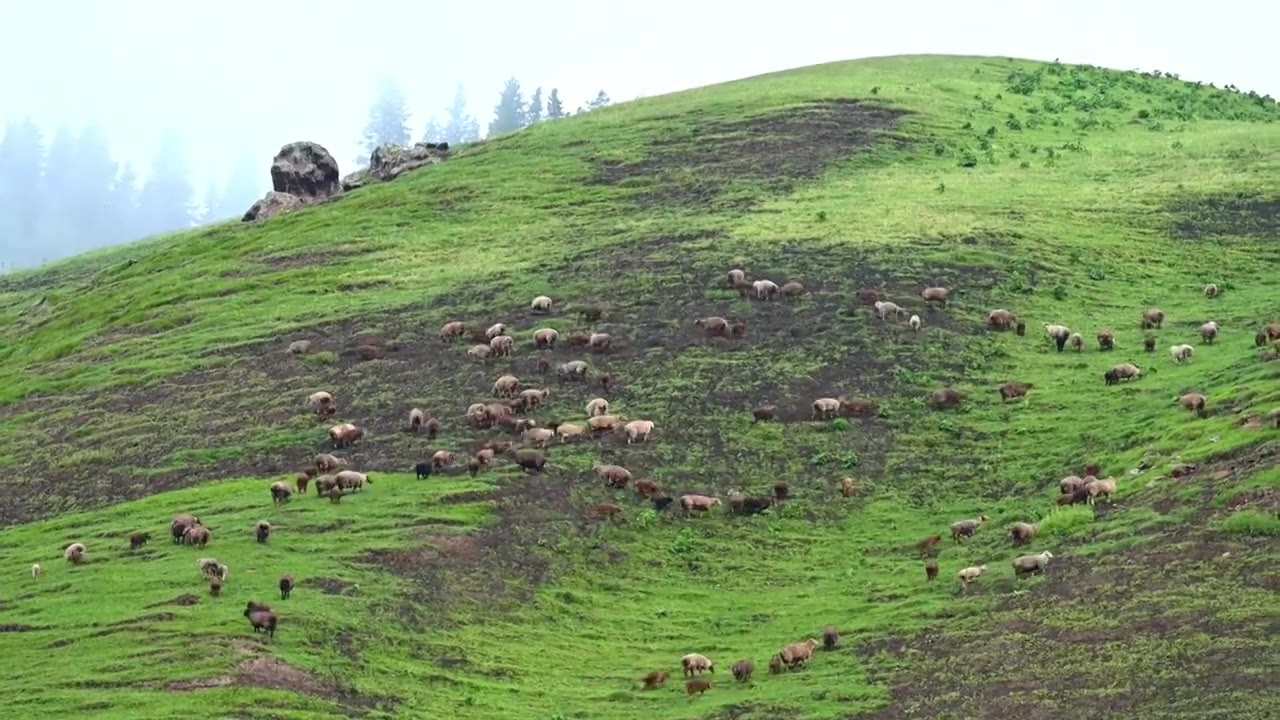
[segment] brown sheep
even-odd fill
[[[624,489],[632,479],[632,473],[621,466],[609,464],[596,463],[593,468],[597,476],[604,481],[608,487]]]
[[[1084,487],[1088,480],[1079,476],[1071,475],[1060,480],[1059,485],[1061,494],[1068,494]],[[1088,479],[1094,479],[1091,475]]]
[[[662,495],[662,491],[658,483],[651,479],[642,478],[635,481],[634,487],[637,496],[644,500],[649,500]]]
[[[465,330],[465,326],[463,322],[459,321],[452,321],[444,324],[441,328],[439,334],[440,338],[443,342],[450,343],[464,334]]]
[[[712,317],[701,318],[695,321],[695,325],[701,327],[706,335],[710,337],[725,337],[728,333],[729,323],[725,318],[717,316],[710,316]]]
[[[616,431],[622,426],[625,421],[625,417],[618,415],[600,415],[588,419],[587,424],[589,430],[593,433],[611,432]]]
[[[546,402],[550,398],[551,390],[544,388],[540,389],[530,388],[521,391],[520,396],[526,404],[528,408],[535,408]]]
[[[616,516],[623,511],[622,507],[616,504],[610,503],[599,503],[590,507],[587,514],[590,519],[607,519],[612,520]]]
[[[66,547],[64,551],[64,559],[73,564],[80,564],[85,561],[86,546],[82,543],[76,542]]]
[[[701,695],[711,688],[711,682],[704,678],[695,678],[686,681],[686,689],[687,695],[691,696],[695,694]]]
[[[294,580],[291,575],[285,574],[280,577],[278,584],[282,600],[286,600],[289,598],[294,586]]]
[[[364,436],[364,429],[353,424],[349,423],[344,423],[330,427],[329,434],[334,448],[351,446],[358,441],[362,440]]]
[[[456,459],[456,453],[446,450],[438,450],[432,456],[431,461],[433,470],[441,470],[453,464]]]
[[[1035,386],[1031,383],[1011,382],[1000,385],[999,392],[1003,401],[1016,398],[1024,397],[1027,392]]]
[[[539,356],[536,361],[536,372],[541,375],[547,374],[551,368],[551,362],[544,356]]]
[[[348,464],[346,460],[327,453],[322,453],[315,456],[313,462],[318,472],[331,472]]]
[[[1069,338],[1069,343],[1074,351],[1081,352],[1084,346],[1084,341],[1082,336],[1078,333],[1072,333]]]
[[[547,428],[535,428],[524,431],[521,435],[522,440],[526,445],[545,447],[555,436],[555,431]]]
[[[510,398],[516,396],[521,387],[520,379],[515,376],[509,374],[502,376],[495,381],[492,390],[492,394],[496,397],[503,397]]]
[[[945,388],[934,391],[930,398],[930,402],[934,407],[939,409],[952,408],[958,406],[967,397],[964,392],[950,388]]]
[[[1145,351],[1149,353],[1156,351],[1157,339],[1153,336],[1149,335],[1145,337],[1143,342]]]
[[[879,409],[878,405],[875,401],[867,400],[847,400],[842,396],[836,399],[840,402],[839,414],[848,417],[855,417],[872,416],[877,414]]]
[[[1063,506],[1067,506],[1084,503],[1088,502],[1089,496],[1088,491],[1082,487],[1067,494],[1063,494],[1058,497],[1056,504]]]
[[[422,426],[429,440],[434,440],[440,432],[441,424],[439,420],[434,417],[428,417]]]
[[[664,684],[669,678],[669,673],[664,671],[652,671],[642,678],[643,686],[644,690],[649,690],[654,689]]]
[[[776,419],[776,406],[768,405],[756,407],[752,412],[754,422],[758,423],[772,421]]]
[[[736,340],[740,340],[745,338],[747,334],[747,324],[744,320],[733,324],[730,330],[731,337]]]
[[[508,335],[500,335],[490,339],[490,344],[491,356],[500,357],[510,356],[514,350],[515,346],[514,338]]]
[[[823,631],[823,644],[824,650],[829,651],[833,650],[837,647],[839,640],[839,634],[837,628],[832,625],[827,625]]]
[[[211,597],[219,597],[223,586],[222,582],[212,578],[209,582],[209,592]]]
[[[249,601],[243,615],[250,621],[255,633],[265,630],[270,638],[274,638],[274,633],[277,627],[278,619],[268,606]]]
[[[183,535],[183,543],[189,545],[193,545],[200,548],[204,548],[211,538],[211,531],[203,526],[196,525],[187,528]]]
[[[315,473],[315,469],[309,469],[298,473],[295,477],[295,483],[298,494],[306,494],[311,479]]]
[[[949,298],[949,289],[942,287],[929,287],[921,291],[920,295],[927,305],[936,303],[945,308]]]
[[[131,535],[130,538],[130,550],[134,550],[146,544],[150,538],[150,532],[139,532]]]
[[[268,540],[271,533],[271,524],[263,519],[255,524],[255,536],[258,543],[266,543]]]
[[[1140,377],[1141,371],[1137,366],[1131,363],[1123,363],[1113,367],[1104,373],[1104,380],[1107,385],[1117,384],[1122,380],[1131,380]]]
[[[932,535],[916,543],[915,547],[923,555],[925,555],[936,549],[942,542],[942,535]]]
[[[1003,309],[996,309],[989,312],[986,317],[986,324],[988,328],[998,330],[1008,330],[1017,322],[1017,318],[1010,311]]]
[[[1023,545],[1029,543],[1034,538],[1038,528],[1036,524],[1021,522],[1015,522],[1010,528],[1009,532],[1012,542],[1016,545]]]
[[[746,298],[755,291],[755,283],[746,279],[734,282],[732,288],[738,293],[740,298]]]
[[[181,514],[174,517],[171,523],[171,538],[172,542],[177,543],[182,541],[188,528],[199,524],[198,518],[188,514]]]
[[[484,333],[484,338],[489,341],[492,341],[495,337],[503,336],[508,334],[508,327],[506,324],[499,322],[489,327]]]
[[[1097,342],[1101,351],[1111,351],[1115,349],[1115,339],[1114,332],[1108,329],[1102,329],[1097,334]]]
[[[951,534],[954,542],[959,542],[960,538],[965,537],[972,537],[978,528],[989,519],[987,515],[981,515],[976,518],[963,520],[955,522],[950,525]]]
[[[770,658],[769,669],[770,674],[781,674],[784,669],[784,662],[779,654],[775,654]]]
[[[338,483],[334,475],[323,475],[315,480],[317,498],[333,494],[338,489]]]
[[[811,638],[805,641],[788,645],[783,648],[779,653],[783,660],[789,668],[794,668],[798,666],[807,666],[807,663],[812,656],[815,649],[820,644],[818,640]]]
[[[882,299],[880,292],[876,289],[864,288],[857,291],[856,296],[859,303],[863,305],[873,305]]]
[[[526,472],[539,473],[543,470],[547,460],[545,454],[539,451],[531,449],[510,449],[514,456],[514,462]]]
[[[1141,329],[1161,328],[1165,315],[1162,311],[1156,308],[1148,308],[1143,315]]]
[[[789,298],[794,298],[799,297],[807,293],[805,286],[795,281],[791,281],[784,284],[779,291],[782,296]]]
[[[533,336],[533,341],[535,349],[554,349],[559,336],[558,331],[552,328],[543,328],[536,331]]]
[[[679,498],[680,504],[684,513],[688,515],[694,512],[703,513],[709,512],[712,508],[721,504],[721,500],[716,497],[712,497],[694,494],[686,494]]]
[[[731,670],[733,677],[739,682],[748,682],[754,670],[754,663],[749,659],[742,659],[732,665]]]
[[[930,559],[925,561],[926,580],[927,582],[936,580],[939,570],[937,561],[933,559]]]
[[[1205,411],[1207,399],[1202,393],[1185,393],[1174,400],[1179,403],[1189,411],[1193,411],[1202,417],[1205,415]]]
[[[1020,337],[1025,336],[1025,332],[1026,328],[1025,322],[1017,319],[1015,327],[1015,333]]]
[[[772,495],[776,500],[781,501],[786,500],[789,496],[789,484],[784,481],[779,481],[773,486]]]
[[[273,504],[283,504],[290,501],[292,492],[287,482],[281,481],[276,481],[269,486]]]
[[[851,497],[856,493],[856,484],[853,478],[846,477],[841,480],[840,487],[841,494],[846,498]]]

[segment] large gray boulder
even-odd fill
[[[260,220],[293,211],[303,206],[303,202],[298,196],[285,192],[270,191],[261,199],[255,202],[242,218],[244,222]]]
[[[449,143],[418,143],[410,147],[393,144],[384,144],[375,148],[371,154],[369,167],[350,174],[341,180],[343,189],[349,191],[373,182],[393,180],[404,173],[424,166],[441,162],[448,158]]]
[[[284,146],[275,157],[270,170],[274,191],[293,194],[305,204],[329,198],[342,192],[338,165],[330,153],[321,145],[311,142],[295,142]]]

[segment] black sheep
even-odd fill
[[[432,473],[432,467],[430,463],[426,462],[422,462],[415,466],[415,471],[419,480],[429,478]]]

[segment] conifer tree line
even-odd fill
[[[271,186],[266,168],[271,159],[248,154],[239,157],[227,179],[196,189],[182,143],[176,132],[164,132],[146,169],[114,160],[106,134],[99,126],[42,128],[30,118],[17,116],[6,119],[0,139],[0,273],[29,267],[96,248],[239,216]],[[394,79],[379,78],[356,164],[363,167],[373,149],[382,143],[447,142],[454,147],[481,139],[482,123],[468,105],[462,85],[456,87],[452,102],[440,113],[427,116],[419,134],[411,131],[407,98]],[[514,77],[505,82],[494,105],[492,118],[483,128],[483,135],[505,133],[570,115],[557,88],[536,87],[529,94]],[[609,96],[602,91],[574,112],[581,114],[610,104]]]

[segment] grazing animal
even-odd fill
[[[896,318],[905,313],[905,310],[893,302],[885,301],[878,301],[873,305],[880,319],[885,320],[891,314]]]
[[[196,561],[198,569],[202,575],[209,579],[221,582],[225,582],[229,573],[227,566],[212,558],[201,558]]]
[[[520,381],[516,376],[507,374],[502,376],[495,381],[492,390],[493,395],[497,397],[505,397],[509,398],[514,397],[519,391],[521,386]]]
[[[664,496],[651,499],[651,504],[653,505],[655,512],[661,513],[674,502],[674,498],[670,496]]]
[[[924,555],[936,549],[942,542],[942,535],[934,535],[923,539],[915,545],[916,549]]]
[[[839,634],[837,628],[832,625],[827,625],[823,631],[823,644],[824,650],[829,651],[833,650],[837,647],[839,640]]]
[[[257,603],[253,601],[249,601],[243,615],[249,619],[255,633],[266,631],[269,637],[273,639],[278,623],[278,619],[268,606]]]
[[[211,579],[209,582],[209,592],[212,597],[219,597],[220,595],[223,584],[219,581],[215,579]]]
[[[775,500],[780,501],[786,500],[789,496],[789,487],[788,483],[784,481],[780,481],[773,486],[773,496]]]
[[[1116,482],[1112,477],[1105,480],[1094,479],[1085,485],[1084,490],[1087,494],[1089,504],[1094,504],[1098,496],[1109,498],[1116,490]]]
[[[1015,522],[1010,528],[1009,532],[1012,542],[1016,545],[1021,545],[1029,543],[1035,536],[1037,529],[1037,525],[1024,522]]]
[[[776,406],[767,405],[756,407],[752,412],[753,418],[753,422],[766,422],[776,420]]]
[[[465,331],[465,326],[463,322],[459,321],[451,321],[444,324],[440,329],[439,336],[443,342],[449,343],[463,335]]]
[[[292,492],[287,482],[281,481],[271,483],[270,490],[273,504],[280,504],[287,503],[291,498]]]
[[[297,355],[310,353],[313,347],[312,341],[308,340],[297,340],[290,343],[287,349],[286,353],[290,355]]]
[[[441,470],[453,464],[456,459],[456,453],[446,450],[438,450],[432,456],[431,461],[433,470]]]
[[[714,674],[714,663],[704,655],[697,653],[689,653],[680,658],[684,676],[690,676],[707,672]]]
[[[695,325],[702,328],[705,334],[710,337],[723,337],[727,336],[729,329],[729,323],[725,318],[717,316],[712,316],[695,320]]]
[[[1156,338],[1148,335],[1149,336],[1144,337],[1144,350],[1149,353],[1154,352],[1156,348],[1157,342]]]
[[[632,420],[622,427],[627,437],[627,443],[631,444],[635,442],[646,442],[653,431],[655,426],[654,421],[644,420]]]
[[[490,345],[486,343],[487,344],[476,344],[471,346],[467,351],[468,356],[474,360],[484,360],[489,358],[494,353]]]
[[[746,281],[746,275],[744,271],[740,269],[731,269],[727,274],[728,285],[731,287],[736,287]]]
[[[870,288],[864,288],[857,291],[856,296],[859,303],[863,305],[873,305],[882,298],[878,290]]]
[[[812,404],[813,413],[811,418],[815,419],[827,419],[835,416],[841,406],[840,400],[836,398],[825,397],[814,400]]]
[[[721,500],[717,497],[711,497],[703,495],[691,494],[687,494],[680,497],[680,502],[682,509],[686,515],[696,512],[701,513],[709,512],[713,508],[721,504]]]
[[[299,494],[306,494],[311,479],[315,473],[314,469],[309,468],[305,471],[300,472],[296,475],[295,480],[296,488]],[[273,501],[276,495],[273,492]]]
[[[485,331],[484,336],[485,340],[492,341],[495,337],[503,336],[508,334],[508,327],[506,324],[499,322],[491,326]]]
[[[1003,401],[1016,398],[1024,397],[1027,392],[1035,386],[1031,383],[1011,382],[1000,385],[999,392]]]
[[[183,541],[187,529],[192,526],[199,524],[199,519],[192,515],[188,514],[179,514],[172,519],[171,524],[171,538],[172,542],[177,543]]]
[[[34,563],[31,567],[31,573],[33,578],[38,579],[43,575],[44,571],[42,567],[39,563]]]
[[[913,331],[918,331],[921,329],[922,321],[918,315],[913,314],[909,320],[909,325]]]
[[[567,442],[572,439],[581,437],[586,434],[586,428],[580,424],[562,423],[556,427],[555,431],[556,435],[560,437],[562,443]]]
[[[492,356],[501,357],[510,356],[515,347],[515,341],[511,336],[503,334],[492,338],[489,343]]]
[[[559,336],[559,332],[552,328],[542,328],[535,331],[533,338],[533,342],[535,349],[554,349]]]
[[[789,281],[780,287],[780,294],[788,298],[794,298],[799,297],[807,293],[807,290],[803,284],[795,281]]]
[[[335,448],[340,447],[348,447],[364,438],[364,429],[351,423],[341,423],[330,428],[329,433],[332,443]]]
[[[265,520],[260,520],[255,525],[255,535],[258,543],[266,543],[268,540],[271,533],[271,524]]]
[[[593,332],[588,339],[588,346],[593,352],[600,353],[608,352],[612,346],[612,336],[607,333],[597,333]]]
[[[588,402],[586,406],[586,412],[588,417],[592,417],[608,415],[609,411],[609,403],[606,399],[597,397]]]
[[[1069,494],[1083,487],[1089,481],[1076,475],[1071,475],[1064,478],[1059,482],[1060,490],[1061,494]]]
[[[308,398],[308,403],[313,409],[316,414],[323,417],[331,416],[335,414],[337,409],[336,401],[331,393],[323,391],[319,391],[311,394]]]
[[[988,566],[984,564],[977,566],[971,566],[961,569],[957,574],[958,579],[965,585],[969,584],[986,572]]]
[[[686,691],[689,696],[696,694],[700,696],[712,687],[710,681],[704,678],[696,678],[686,681]]]
[[[967,519],[954,522],[950,526],[951,535],[954,542],[959,542],[960,538],[965,537],[972,537],[975,533],[989,518],[985,515],[980,515],[976,518]]]
[[[1131,380],[1140,377],[1141,371],[1137,366],[1131,363],[1123,363],[1113,367],[1104,373],[1104,380],[1107,385],[1117,384],[1122,380]]]
[[[943,409],[955,407],[962,403],[967,398],[964,392],[951,388],[944,388],[934,391],[931,395],[930,402],[936,409]]]
[[[812,656],[814,651],[820,644],[818,639],[810,638],[805,641],[788,645],[783,648],[779,653],[783,661],[789,668],[793,669],[799,666],[807,666],[807,662]]]
[[[1015,326],[1015,334],[1021,337],[1025,336],[1025,332],[1026,328],[1025,322],[1018,320]]]
[[[931,305],[935,303],[945,308],[949,298],[949,289],[942,287],[930,287],[922,290],[920,294],[925,303]]]
[[[1206,298],[1212,299],[1218,297],[1221,293],[1219,286],[1213,283],[1207,283],[1203,289],[1203,293]]]
[[[853,478],[845,477],[840,481],[840,492],[846,498],[851,497],[856,493],[856,485]]]
[[[580,380],[584,380],[588,373],[588,366],[584,361],[578,360],[574,360],[560,365],[557,369],[557,375],[562,382]]]
[[[280,577],[278,585],[282,601],[289,598],[294,586],[294,580],[292,576],[288,574],[285,574]]]
[[[1203,340],[1208,344],[1212,344],[1219,331],[1219,327],[1216,321],[1208,321],[1200,326],[1199,332]]]
[[[635,481],[634,488],[637,496],[643,500],[650,500],[660,496],[662,491],[658,483],[652,479],[642,478]]]
[[[775,298],[779,292],[780,288],[775,282],[765,279],[753,281],[752,285],[756,299],[765,300],[770,300]]]
[[[193,545],[197,547],[204,548],[211,538],[211,531],[207,528],[198,525],[187,528],[184,534],[184,544]]]
[[[314,463],[318,472],[331,472],[348,464],[346,460],[327,453],[322,453],[315,456]]]
[[[520,448],[522,449],[512,449],[514,456],[514,461],[523,471],[533,473],[541,473],[546,464],[547,459],[544,453],[534,449]]]
[[[1207,399],[1202,393],[1188,393],[1175,398],[1175,402],[1179,403],[1188,410],[1193,411],[1203,417],[1205,413]]]
[[[770,674],[780,674],[785,670],[783,660],[780,654],[775,654],[770,658],[769,669]]]
[[[541,295],[534,298],[531,303],[530,308],[532,312],[542,314],[548,313],[552,308],[553,302],[551,298],[545,295]]]
[[[150,532],[139,532],[131,535],[130,538],[130,550],[134,550],[146,544],[150,538]]]
[[[434,470],[430,462],[422,462],[417,464],[416,464],[414,469],[416,474],[417,479],[421,480],[424,479],[428,479]]]
[[[989,312],[986,316],[986,324],[988,328],[998,330],[1009,330],[1017,321],[1017,317],[1012,313],[1005,309],[996,309]]]
[[[933,559],[925,560],[926,581],[935,581],[939,572],[937,561]]]
[[[1083,350],[1084,343],[1083,338],[1079,333],[1072,333],[1069,339],[1069,343],[1074,351],[1079,352]]]
[[[610,503],[599,503],[589,507],[587,516],[592,519],[613,519],[623,511],[622,507],[616,504]]]
[[[1115,349],[1115,339],[1113,331],[1105,329],[1097,332],[1097,342],[1101,351],[1111,351]]]
[[[642,678],[643,686],[644,690],[649,690],[654,689],[664,684],[669,678],[669,673],[664,671],[654,671],[649,673]]]
[[[1157,308],[1149,308],[1144,311],[1141,325],[1142,329],[1161,328],[1165,315],[1162,311]]]
[[[626,487],[632,480],[632,476],[631,472],[619,465],[597,463],[592,467],[598,477],[604,481],[608,487],[621,489]]]
[[[748,682],[754,670],[754,663],[749,659],[743,659],[734,663],[730,669],[735,679],[739,682]]]
[[[536,370],[538,374],[544,375],[550,371],[551,367],[550,361],[544,356],[538,356],[536,363]]]
[[[1051,551],[1045,551],[1037,554],[1020,556],[1014,559],[1012,563],[1015,572],[1015,576],[1020,578],[1030,575],[1038,575],[1042,574],[1049,559],[1053,557]]]
[[[1182,364],[1191,360],[1194,354],[1194,347],[1188,344],[1178,344],[1170,347],[1170,353],[1173,360],[1176,364]]]
[[[1089,494],[1087,489],[1083,487],[1073,490],[1069,493],[1060,495],[1056,502],[1058,505],[1067,506],[1078,504],[1087,503],[1089,499]]]
[[[1044,326],[1046,335],[1050,340],[1054,341],[1058,352],[1062,352],[1071,335],[1070,329],[1066,325],[1046,323]]]

